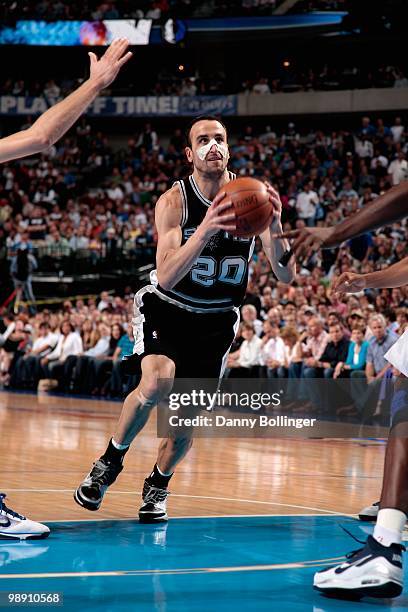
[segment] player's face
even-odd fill
[[[221,176],[226,168],[228,163],[229,155],[226,130],[218,121],[204,120],[195,124],[190,131],[191,147],[186,147],[186,153],[188,161],[194,165],[194,168],[208,175]]]

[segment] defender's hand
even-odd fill
[[[129,41],[125,38],[121,38],[113,41],[99,61],[95,53],[91,52],[88,53],[90,60],[90,81],[95,82],[99,89],[103,89],[113,82],[122,66],[134,55],[130,51],[125,53],[129,45]]]
[[[333,291],[340,294],[349,293],[358,293],[362,291],[366,288],[366,281],[364,275],[357,274],[350,272],[345,272],[339,277],[333,281],[332,286]]]
[[[306,227],[302,229],[294,230],[274,235],[273,238],[279,238],[294,239],[291,249],[296,258],[302,260],[310,257],[321,248],[330,248],[327,244],[334,231],[334,228],[310,228]]]

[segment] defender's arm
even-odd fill
[[[90,77],[75,91],[66,98],[52,107],[40,116],[30,128],[0,140],[0,162],[5,162],[10,160],[45,151],[65,134],[100,92],[104,88],[108,86],[116,77],[120,69],[132,56],[131,52],[124,54],[128,46],[128,41],[124,39],[118,39],[113,42],[99,61],[94,53],[89,53],[91,63],[90,68]]]

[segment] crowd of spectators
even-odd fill
[[[99,299],[78,300],[74,303],[65,300],[60,309],[54,312],[45,309],[31,317],[27,309],[22,309],[17,316],[5,312],[0,319],[0,383],[7,388],[33,391],[38,389],[97,396],[120,397],[132,383],[125,374],[125,362],[122,358],[133,353],[133,332],[131,323],[133,303],[131,297],[112,296],[107,292],[102,292]]]
[[[408,80],[405,69],[401,67],[382,64],[376,67],[372,64],[369,71],[363,66],[344,67],[340,70],[326,63],[321,69],[313,68],[303,69],[299,67],[283,66],[274,74],[263,74],[259,72],[257,76],[239,82],[237,74],[227,74],[220,70],[207,75],[190,67],[188,74],[177,67],[172,70],[162,67],[158,73],[157,78],[145,79],[128,86],[126,92],[132,91],[132,95],[179,96],[193,97],[203,95],[217,95],[234,94],[241,92],[258,94],[266,94],[282,92],[315,91],[378,88],[397,88],[408,87]],[[44,97],[51,100],[67,95],[79,86],[79,81],[74,79],[55,80],[51,79],[44,81],[6,78],[0,82],[0,95],[31,97]],[[114,94],[110,88],[101,93],[108,96]],[[115,91],[115,95],[122,92]]]
[[[2,165],[0,175],[0,268],[10,269],[17,290],[28,287],[18,268],[25,256],[26,276],[42,270],[44,252],[51,260],[72,252],[97,257],[106,252],[110,269],[115,269],[114,249],[123,248],[144,253],[150,247],[153,262],[155,241],[153,209],[159,195],[189,170],[184,161],[184,135],[179,128],[162,141],[151,124],[147,124],[119,150],[114,151],[105,133],[94,133],[84,118],[73,134],[41,156]],[[250,269],[250,279],[243,316],[242,343],[231,355],[229,368],[248,375],[262,367],[269,376],[287,376],[289,398],[325,405],[313,384],[294,385],[292,381],[350,375],[359,411],[368,390],[375,399],[382,381],[392,375],[383,361],[384,350],[407,323],[408,289],[381,290],[339,300],[330,292],[330,279],[346,269],[365,272],[391,265],[407,254],[408,231],[405,222],[358,237],[336,250],[322,252],[300,267],[296,281],[290,288],[276,281],[258,244]],[[231,170],[274,183],[282,195],[284,228],[333,225],[370,203],[389,188],[408,178],[407,133],[401,116],[388,123],[381,118],[364,117],[354,130],[300,130],[292,123],[278,133],[269,126],[259,132],[249,125],[239,134],[230,134]],[[118,383],[119,357],[115,341],[129,329],[131,296],[118,297],[104,309],[106,294],[100,302],[66,304],[59,312],[36,311],[35,304],[16,313],[13,321],[3,313],[3,344],[0,361],[3,385],[34,387],[40,378],[59,381],[64,390],[90,393],[113,389],[112,395],[123,393],[123,380]],[[37,336],[62,333],[45,350]],[[29,361],[24,368],[14,367],[18,358]],[[101,370],[99,360],[110,361]],[[84,390],[81,381],[91,381]]]
[[[287,67],[283,66],[276,74],[263,75],[243,81],[241,90],[247,93],[266,94],[281,92],[316,91],[359,89],[392,87],[397,88],[408,87],[408,79],[405,71],[402,67],[383,64],[376,67],[372,65],[369,67],[345,66],[340,69],[326,64],[320,69],[310,68],[303,70],[298,67],[292,68],[288,60]]]
[[[350,0],[299,0],[295,5],[291,11],[298,13],[299,12],[322,11],[347,11],[350,7]]]
[[[81,3],[75,3],[68,0],[29,0],[25,2],[16,2],[9,0],[1,3],[0,14],[0,19],[13,19],[82,20],[94,20],[140,18],[148,18],[158,20],[166,18],[170,16],[179,18],[210,17],[223,17],[227,14],[231,16],[255,16],[270,15],[284,0],[140,0],[136,2],[129,0],[86,0]],[[327,8],[331,11],[334,0],[313,0],[319,10]]]
[[[93,134],[86,120],[81,120],[71,138],[66,138],[40,157],[4,165],[0,169],[0,251],[3,261],[0,265],[4,270],[5,248],[11,263],[11,272],[15,280],[19,278],[17,255],[21,250],[41,259],[40,269],[59,263],[59,268],[65,270],[69,258],[75,256],[76,268],[96,266],[101,258],[108,260],[114,269],[120,255],[125,255],[136,260],[152,260],[154,244],[153,207],[159,196],[172,181],[172,176],[181,173],[183,166],[181,145],[177,143],[177,131],[173,138],[174,145],[163,151],[158,148],[157,135],[148,124],[119,151],[114,152],[106,135],[100,132]],[[27,279],[38,266],[36,261],[24,263],[27,269],[23,278]]]

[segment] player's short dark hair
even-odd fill
[[[225,125],[222,120],[218,117],[214,115],[202,115],[198,117],[196,117],[190,122],[186,132],[186,136],[187,144],[190,148],[192,144],[191,137],[191,130],[193,126],[197,123],[201,121],[216,121],[220,123],[227,133],[227,129]]]

